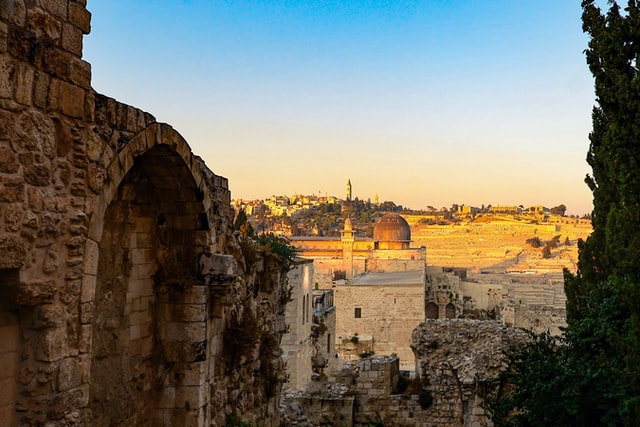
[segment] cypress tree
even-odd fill
[[[596,101],[592,114],[593,126],[587,160],[593,171],[585,180],[593,194],[592,233],[584,242],[580,241],[578,269],[575,275],[565,272],[565,291],[567,295],[567,326],[562,336],[556,339],[544,335],[533,337],[531,344],[513,355],[512,369],[505,377],[516,388],[512,393],[496,401],[493,406],[495,425],[528,426],[561,425],[565,426],[618,425],[636,426],[640,419],[640,70],[640,1],[628,0],[623,11],[616,1],[610,1],[606,14],[591,0],[582,0],[583,30],[590,38],[585,58],[594,78]]]
[[[593,129],[589,136],[590,144],[587,159],[593,173],[585,179],[593,194],[592,233],[580,247],[578,270],[575,276],[565,273],[565,289],[567,296],[567,337],[574,351],[589,354],[588,367],[604,372],[615,381],[615,390],[599,390],[601,394],[615,393],[615,408],[603,408],[600,419],[618,418],[625,424],[633,425],[640,417],[640,147],[640,3],[636,0],[629,0],[623,12],[617,2],[612,1],[606,14],[596,6],[594,0],[583,0],[583,31],[590,36],[586,57],[589,68],[594,77],[596,102],[592,115]],[[595,323],[602,332],[597,341],[593,339]]]
[[[583,30],[590,35],[589,47],[586,51],[586,59],[595,81],[596,104],[592,112],[593,129],[589,136],[590,146],[586,159],[592,170],[592,175],[586,177],[586,181],[593,194],[594,209],[592,213],[593,233],[580,247],[580,256],[577,276],[567,281],[567,295],[569,299],[568,320],[579,319],[584,297],[598,289],[600,283],[612,276],[620,276],[637,283],[640,279],[640,79],[638,58],[640,54],[640,14],[638,1],[629,0],[623,15],[617,2],[612,2],[606,15],[590,0],[586,0],[582,2],[583,12]]]

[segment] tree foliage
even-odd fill
[[[638,60],[640,56],[640,1],[629,0],[623,11],[616,1],[610,1],[608,10],[604,12],[591,0],[583,0],[582,5],[583,30],[590,36],[586,59],[595,81],[596,104],[592,112],[593,129],[589,136],[590,145],[586,160],[593,170],[585,181],[593,193],[594,209],[592,213],[593,232],[586,241],[579,241],[579,256],[578,269],[575,275],[565,272],[565,291],[567,295],[567,326],[559,340],[544,336],[535,337],[532,344],[513,355],[512,368],[504,380],[514,388],[493,404],[495,425],[524,426],[560,425],[565,426],[610,425],[637,425],[640,415],[640,269],[640,76]]]
[[[292,245],[286,237],[278,236],[272,233],[262,233],[252,238],[260,248],[262,248],[268,253],[272,254],[280,258],[286,268],[289,268],[295,260],[297,253],[297,249]]]
[[[564,204],[560,204],[560,205],[553,207],[550,209],[550,213],[554,215],[563,216],[564,216],[567,208],[566,207]]]

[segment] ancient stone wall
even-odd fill
[[[416,354],[417,370],[422,390],[429,393],[432,398],[432,405],[426,409],[425,416],[430,422],[429,426],[452,426],[479,427],[492,425],[485,411],[486,399],[497,392],[499,374],[508,368],[507,351],[525,342],[527,335],[523,330],[508,327],[498,322],[460,319],[446,319],[444,320],[428,320],[414,330],[412,348]]]
[[[291,287],[291,300],[287,305],[286,314],[287,332],[282,339],[283,358],[287,366],[288,379],[283,388],[289,390],[303,390],[311,380],[313,347],[311,338],[313,319],[312,294],[313,260],[300,260],[288,274],[288,280]]]
[[[367,285],[336,285],[335,290],[337,344],[342,340],[350,341],[354,336],[360,341],[372,340],[372,350],[377,354],[399,354],[400,362],[403,370],[413,370],[415,366],[415,359],[410,347],[412,330],[424,319],[424,285],[398,285],[394,284],[389,286]],[[346,353],[342,352],[342,356],[347,357]]]
[[[349,426],[369,426],[373,425],[429,427],[432,421],[424,415],[428,412],[421,408],[418,394],[394,394],[399,380],[399,359],[395,356],[373,356],[361,360],[346,363],[340,371],[323,383],[316,383],[305,392],[284,393],[281,408],[285,425],[313,426],[324,425]]]
[[[341,258],[314,258],[314,283],[318,283],[321,288],[330,288],[334,283],[334,272],[339,271],[346,273],[346,269],[351,265],[353,269],[353,275],[356,276],[365,272],[367,265],[367,260],[359,258],[353,259],[352,265],[348,263]]]
[[[0,378],[0,425],[96,425],[223,425],[233,413],[267,425],[278,423],[277,398],[283,372],[278,343],[284,329],[286,275],[281,263],[246,244],[241,248],[231,226],[233,217],[227,180],[212,173],[176,131],[143,111],[94,92],[90,87],[91,67],[82,58],[82,36],[90,31],[90,16],[85,0],[4,0],[0,2],[0,355],[3,368]],[[230,332],[252,332],[247,344],[237,345]]]

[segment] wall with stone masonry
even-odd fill
[[[277,346],[284,330],[286,274],[281,261],[240,244],[231,227],[233,217],[227,180],[212,173],[171,126],[157,122],[151,114],[96,93],[91,87],[91,66],[82,59],[82,37],[90,31],[90,17],[85,0],[1,0],[0,5],[0,297],[0,360],[4,368],[0,380],[0,425],[88,426],[93,425],[224,425],[229,415],[240,414],[249,421],[272,425],[278,424],[278,394],[284,369]],[[233,347],[225,337],[243,319],[253,319],[251,348],[230,358]]]
[[[421,408],[418,395],[406,394],[393,394],[399,379],[399,359],[394,356],[373,356],[361,360],[345,363],[342,369],[329,378],[327,382],[315,384],[305,392],[284,393],[281,405],[283,420],[287,425],[312,426],[328,424],[342,426],[368,426],[372,425],[429,427],[432,421],[425,416],[426,410]]]
[[[394,353],[400,355],[400,362],[403,370],[413,370],[415,365],[414,356],[410,348],[411,334],[414,328],[424,320],[424,285],[335,285],[334,294],[336,309],[336,343],[341,339],[348,341],[356,335],[360,341],[372,341],[372,350],[377,354],[390,354]],[[360,308],[361,318],[355,318],[355,308]],[[347,353],[339,351],[345,358]]]
[[[509,366],[504,352],[523,343],[529,338],[524,331],[506,326],[494,321],[448,319],[425,321],[414,330],[412,347],[416,355],[418,376],[407,390],[401,393],[395,393],[399,377],[399,360],[397,356],[373,356],[357,361],[345,363],[342,369],[323,384],[317,384],[306,393],[285,394],[282,401],[283,420],[302,426],[321,425],[322,421],[331,420],[337,425],[367,426],[372,425],[429,427],[435,426],[488,427],[493,425],[484,408],[487,398],[495,394],[499,385],[498,376]],[[352,406],[352,418],[344,420],[345,412],[338,412],[347,405]],[[424,407],[421,403],[421,393],[432,397],[431,403]],[[335,422],[337,414],[342,414],[343,421]]]
[[[416,366],[422,389],[429,391],[433,397],[433,405],[426,410],[425,415],[430,421],[430,426],[451,426],[455,425],[473,427],[492,426],[484,407],[487,398],[495,394],[499,385],[498,376],[509,367],[506,352],[523,344],[529,338],[525,331],[507,326],[499,322],[461,319],[444,319],[442,320],[428,320],[418,326],[413,333],[412,348],[416,355]]]
[[[291,301],[287,304],[286,315],[287,328],[288,332],[283,336],[282,342],[283,358],[287,366],[288,379],[284,385],[284,389],[302,390],[311,379],[312,371],[312,358],[313,352],[311,335],[313,320],[312,294],[313,260],[298,260],[288,275],[288,280],[291,287]]]

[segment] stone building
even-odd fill
[[[335,355],[335,307],[333,301],[334,293],[332,289],[323,289],[313,288],[311,284],[313,275],[313,260],[299,258],[288,274],[288,281],[291,294],[289,303],[287,304],[285,318],[287,325],[287,330],[282,339],[281,345],[283,353],[283,359],[287,367],[287,380],[283,386],[284,390],[305,390],[310,382],[319,380],[325,377],[325,369],[332,370],[338,369]]]
[[[374,231],[373,238],[357,236],[357,232],[352,227],[350,219],[346,218],[344,228],[341,232],[341,237],[318,237],[296,236],[287,237],[291,244],[297,248],[301,257],[314,259],[314,282],[323,288],[330,287],[338,280],[344,279],[348,282],[357,276],[371,272],[403,271],[424,269],[426,261],[426,251],[425,247],[417,248],[410,248],[411,230],[406,220],[396,213],[390,213],[379,219],[374,225]]]
[[[313,314],[314,324],[312,328],[312,337],[314,344],[314,353],[312,367],[313,371],[312,380],[324,379],[326,372],[332,372],[339,368],[339,360],[335,352],[336,342],[336,312],[334,302],[334,289],[315,289],[313,292]]]
[[[234,415],[264,425],[278,425],[278,391],[284,375],[278,344],[283,331],[286,277],[281,262],[233,234],[228,180],[213,173],[170,125],[156,122],[153,115],[95,92],[91,87],[91,66],[82,59],[83,35],[89,33],[91,16],[85,0],[0,1],[0,298],[0,425],[95,426],[120,425],[188,426],[223,425]]]
[[[396,213],[385,214],[374,225],[373,238],[358,237],[348,218],[339,238],[290,237],[290,241],[299,251],[299,256],[314,259],[314,282],[321,287],[333,287],[336,310],[336,351],[342,360],[358,359],[363,353],[399,354],[402,370],[413,370],[415,365],[413,354],[409,348],[412,329],[425,319],[424,295],[426,280],[426,248],[411,248],[411,230],[406,220]]]
[[[287,331],[282,338],[281,345],[283,353],[283,359],[287,366],[287,372],[288,378],[284,385],[285,390],[292,389],[303,390],[311,380],[313,347],[311,338],[313,321],[312,308],[313,287],[311,282],[313,274],[313,260],[298,259],[288,274],[288,280],[290,288],[290,302],[286,305],[285,319],[287,326]]]

